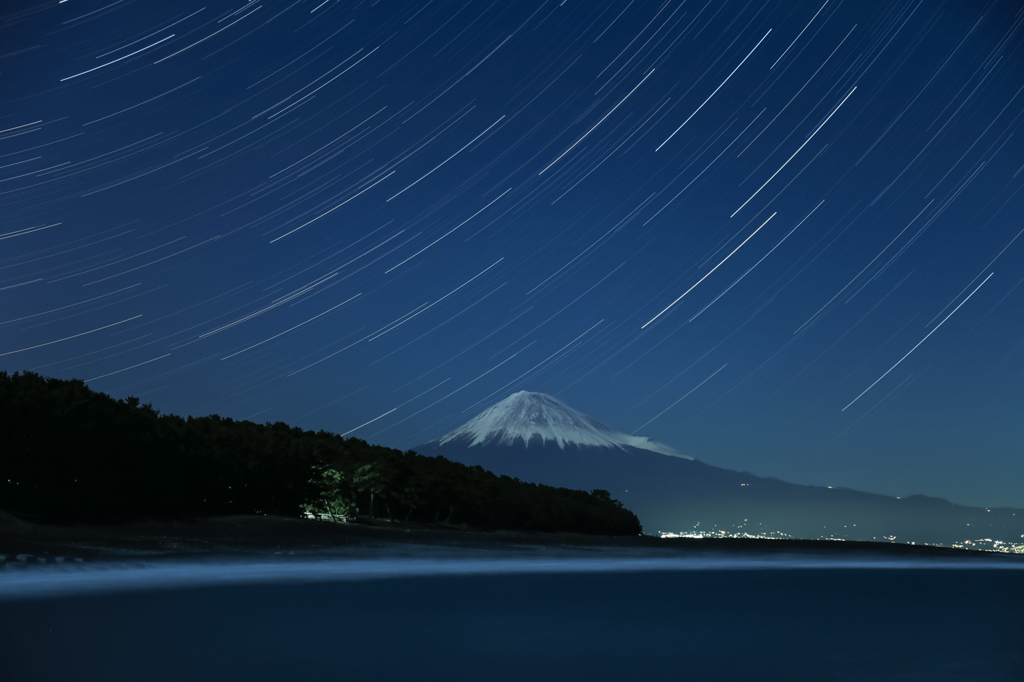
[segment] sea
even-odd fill
[[[462,553],[359,558],[294,554],[141,560],[8,562],[0,573],[0,666],[5,680],[146,681],[333,681],[511,680],[879,681],[1024,681],[1024,563],[1003,561],[773,555],[634,556],[596,552],[591,557],[552,552]]]

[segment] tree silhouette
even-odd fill
[[[125,516],[240,514],[273,514],[300,517],[306,510],[338,519],[351,517],[355,507],[365,508],[373,519],[382,507],[390,521],[463,524],[475,527],[633,535],[642,532],[637,517],[603,491],[583,492],[528,483],[437,457],[426,457],[320,431],[305,431],[281,422],[261,424],[213,416],[197,418],[163,415],[134,396],[120,401],[89,389],[82,381],[50,379],[31,372],[10,374],[0,371],[0,508],[76,515],[101,513]]]

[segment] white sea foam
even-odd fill
[[[0,601],[81,595],[100,595],[120,592],[275,584],[325,583],[347,581],[477,575],[490,575],[696,571],[880,569],[894,570],[973,569],[1024,570],[1024,562],[1008,562],[972,557],[971,561],[939,559],[898,559],[878,557],[826,557],[782,554],[736,555],[721,554],[683,557],[627,556],[588,557],[544,556],[519,557],[503,553],[501,557],[477,555],[424,558],[380,558],[294,557],[282,558],[183,560],[151,560],[124,562],[97,562],[58,566],[10,568],[0,572]]]

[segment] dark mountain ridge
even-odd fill
[[[81,380],[48,379],[30,372],[10,375],[0,371],[0,510],[71,519],[101,516],[117,519],[149,517],[264,515],[299,517],[307,511],[345,517],[356,516],[426,524],[443,523],[487,529],[576,532],[609,535],[638,535],[642,530],[636,516],[602,491],[565,490],[519,481],[436,457],[424,457],[325,432],[306,431],[280,422],[261,424],[212,416],[196,418],[162,414],[135,398],[117,400],[89,389]]]

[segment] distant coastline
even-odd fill
[[[839,559],[873,557],[879,559],[950,560],[972,563],[986,558],[1024,566],[1024,556],[939,547],[876,542],[834,542],[819,540],[776,540],[737,538],[665,538],[648,535],[618,536],[472,529],[381,521],[339,524],[305,519],[253,515],[139,519],[103,517],[71,520],[49,516],[0,512],[0,556],[7,565],[64,562],[175,558],[218,556],[251,557],[290,554],[361,557],[396,555],[409,556],[441,549],[456,552],[511,552],[531,554],[558,550],[581,556],[591,556],[595,550],[633,556],[720,555],[816,555]]]

